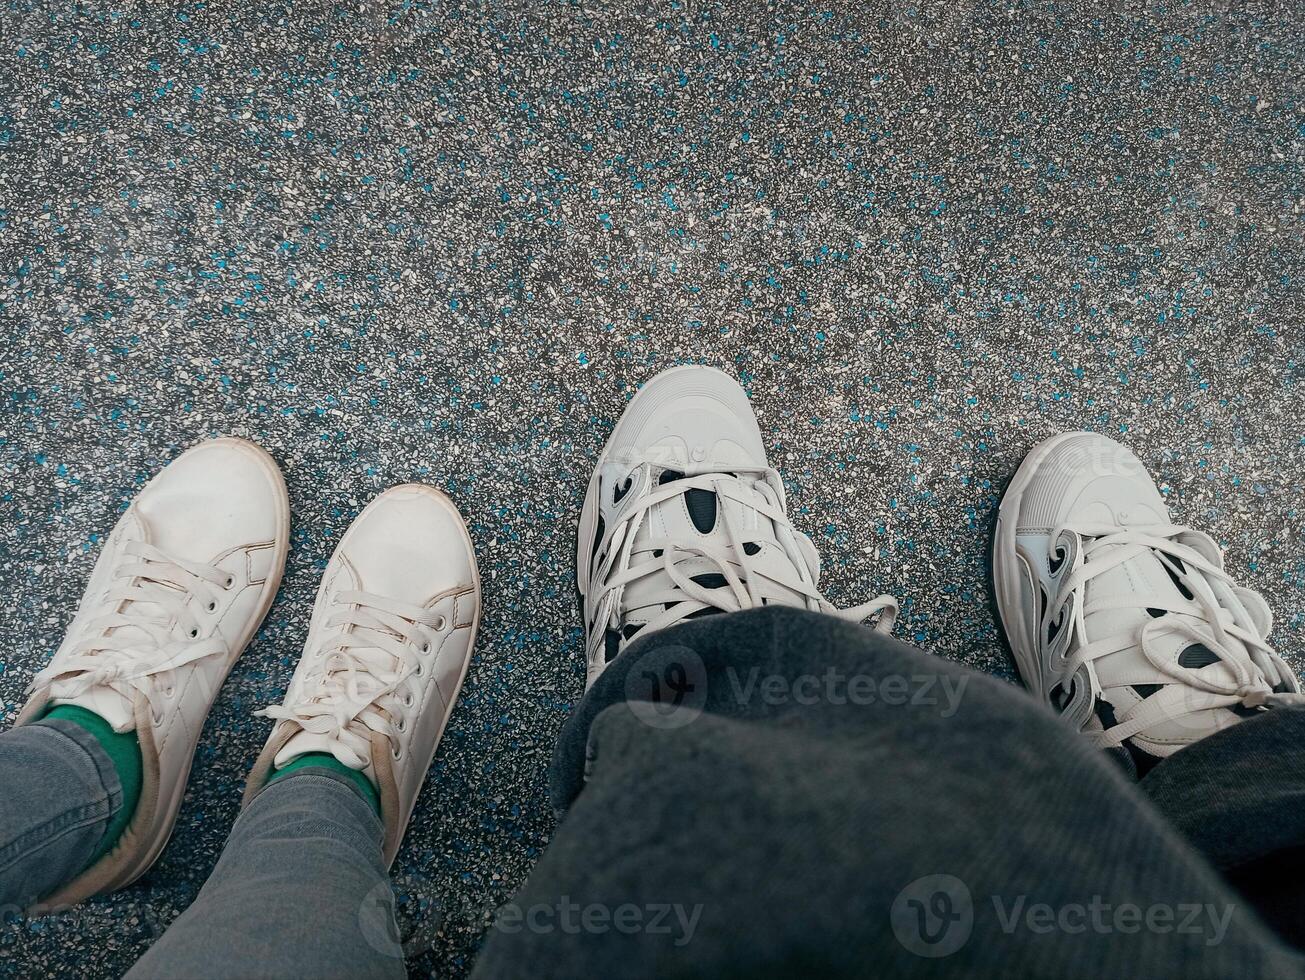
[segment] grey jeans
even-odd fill
[[[237,819],[218,863],[196,899],[127,975],[133,980],[276,977],[396,978],[406,976],[394,911],[394,899],[381,854],[382,827],[373,810],[350,784],[329,771],[309,768],[271,783]],[[76,875],[90,859],[122,798],[117,777],[106,754],[89,734],[69,721],[55,720],[0,733],[0,904],[16,911]]]
[[[840,620],[781,608],[697,620],[636,642],[611,665],[577,707],[558,741],[551,772],[555,806],[566,815],[524,888],[497,916],[475,968],[477,977],[994,977],[1304,977],[1298,946],[1305,945],[1305,709],[1272,710],[1183,750],[1137,781],[1018,689]],[[403,965],[375,814],[348,784],[321,770],[306,770],[273,783],[239,817],[218,865],[196,900],[128,975],[132,977],[401,977]],[[85,863],[115,805],[116,782],[97,746],[61,725],[0,734],[0,896],[13,901],[27,880],[51,887]]]

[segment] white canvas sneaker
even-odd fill
[[[1018,470],[1001,502],[993,548],[994,584],[1001,620],[1025,684],[1103,747],[1126,746],[1140,772],[1186,746],[1272,705],[1302,702],[1297,678],[1266,642],[1273,615],[1261,595],[1234,583],[1224,569],[1221,549],[1208,535],[1173,523],[1158,488],[1134,453],[1104,436],[1072,431],[1035,446]]]
[[[629,403],[602,453],[588,488],[579,525],[577,575],[586,628],[587,686],[591,684],[634,637],[699,616],[776,604],[829,613],[858,622],[877,615],[876,629],[891,631],[898,603],[888,595],[848,610],[836,610],[819,592],[820,557],[812,541],[790,525],[782,479],[767,460],[760,430],[746,393],[730,375],[708,367],[686,366],[669,369],[647,382]]]
[[[434,488],[413,484],[391,488],[372,501],[346,531],[327,567],[317,597],[305,647],[283,703],[258,713],[278,720],[248,780],[245,805],[262,789],[273,771],[308,753],[328,753],[342,764],[365,773],[377,788],[385,832],[384,851],[387,864],[393,862],[423,782],[452,711],[469,664],[480,617],[481,591],[472,543],[460,514],[448,498]]]
[[[289,506],[279,467],[265,451],[244,440],[225,438],[198,444],[169,464],[143,488],[107,538],[79,608],[49,666],[37,674],[16,724],[32,724],[57,705],[77,705],[102,716],[119,733],[134,731],[139,741],[143,767],[141,795],[132,819],[114,848],[43,903],[45,907],[68,905],[127,885],[146,872],[158,857],[172,833],[200,733],[217,692],[269,609],[281,579],[288,546]]]

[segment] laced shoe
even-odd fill
[[[313,611],[307,642],[283,703],[258,713],[277,722],[248,780],[245,804],[264,786],[273,771],[308,753],[326,753],[347,767],[363,772],[379,791],[386,863],[393,861],[467,671],[480,618],[480,586],[472,543],[456,506],[435,488],[413,484],[391,488],[372,501],[347,530],[326,568]]]
[[[791,526],[782,479],[767,459],[759,428],[745,391],[730,376],[711,367],[687,366],[667,370],[646,383],[629,404],[600,457],[589,486],[580,519],[577,568],[586,632],[587,686],[634,638],[699,616],[776,604],[818,611],[859,622],[876,617],[875,629],[890,631],[898,608],[895,599],[885,595],[846,611],[834,608],[819,592],[820,559],[812,540]]]
[[[103,717],[118,733],[134,732],[139,743],[143,770],[140,796],[130,822],[113,848],[42,904],[53,908],[126,886],[146,872],[162,852],[173,830],[200,733],[219,688],[270,608],[281,578],[288,548],[289,505],[283,480],[275,461],[259,447],[239,439],[226,438],[200,443],[173,461],[142,489],[104,542],[80,606],[50,664],[36,675],[16,724],[34,723],[57,705],[77,705]]]
[[[1267,642],[1273,616],[1261,595],[1234,582],[1225,569],[1221,549],[1207,534],[1173,523],[1158,488],[1134,453],[1104,436],[1072,431],[1035,446],[1018,470],[1001,502],[993,550],[994,581],[1001,620],[1025,684],[1103,748],[1126,747],[1140,773],[1187,745],[1273,706],[1302,703],[1297,678]]]

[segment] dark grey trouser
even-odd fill
[[[1300,916],[1302,877],[1239,894],[1215,868],[1251,887],[1243,872],[1305,846],[1305,711],[1269,712],[1166,760],[1138,784],[1020,690],[836,619],[780,608],[697,620],[633,644],[602,676],[570,719],[556,748],[552,774],[554,802],[567,815],[521,893],[501,911],[477,963],[476,977],[682,977],[899,976],[1060,978],[1302,976],[1299,954],[1262,923],[1248,898],[1256,898],[1287,935]]]

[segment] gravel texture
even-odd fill
[[[484,916],[521,882],[553,831],[543,778],[551,742],[582,689],[581,639],[573,580],[573,536],[588,470],[620,410],[642,380],[671,364],[697,360],[733,371],[753,395],[773,459],[785,472],[796,522],[821,545],[828,594],[845,605],[888,590],[906,604],[899,633],[947,657],[1011,676],[987,602],[986,537],[1002,485],[1032,443],[1063,428],[1094,428],[1127,441],[1154,470],[1178,517],[1214,532],[1243,582],[1263,591],[1278,614],[1276,643],[1298,667],[1305,631],[1305,432],[1303,7],[1294,4],[1092,2],[606,3],[86,3],[0,2],[0,635],[0,712],[11,722],[30,676],[56,648],[103,536],[143,482],[190,443],[225,433],[256,439],[283,465],[293,505],[292,551],[281,595],[210,716],[174,840],[147,880],[65,918],[0,927],[0,976],[117,976],[192,898],[216,860],[267,725],[250,712],[279,699],[299,652],[320,570],[351,518],[382,487],[425,480],[450,492],[469,520],[484,578],[487,613],[472,671],[395,869],[413,975],[460,976],[470,967]]]

